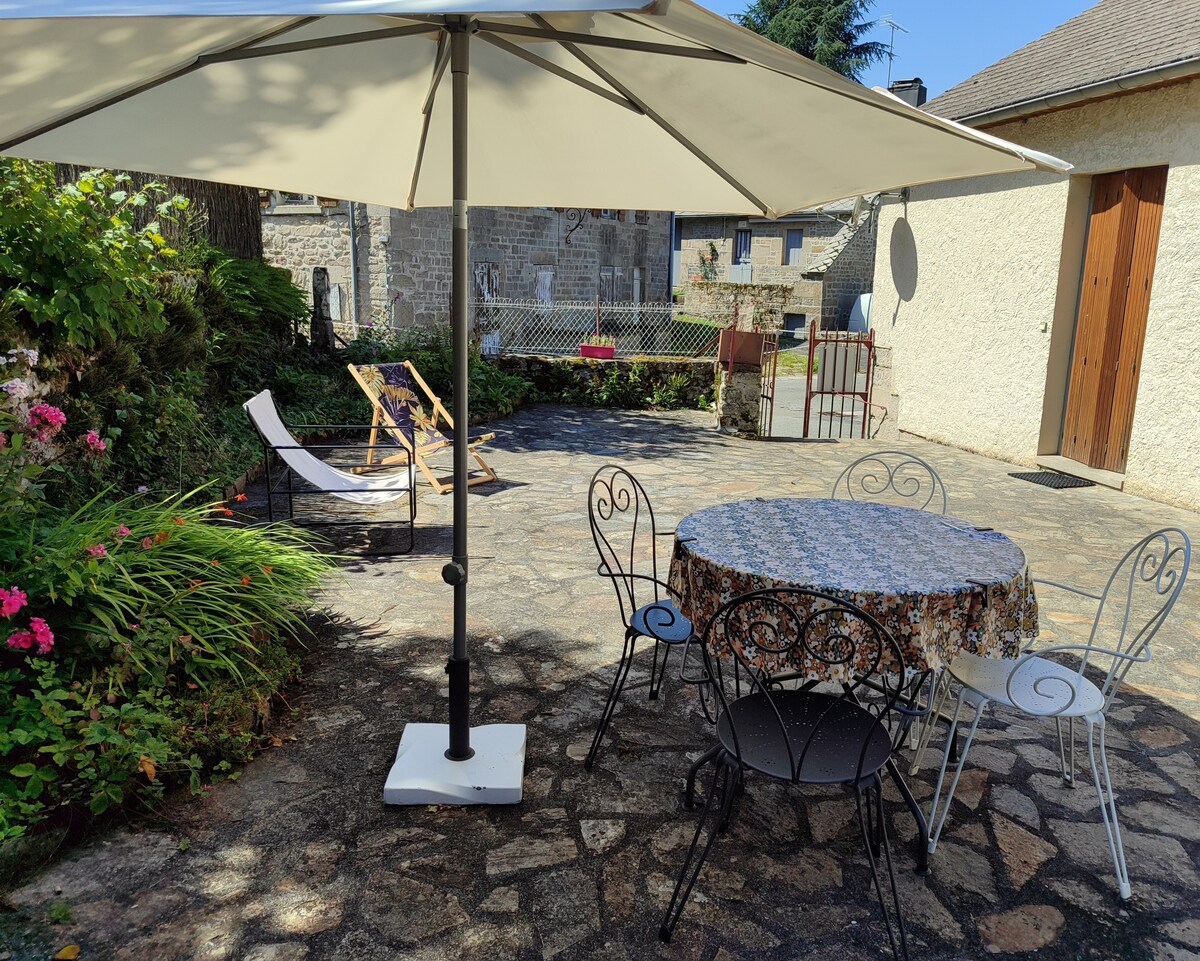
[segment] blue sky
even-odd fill
[[[1095,0],[1004,0],[1003,4],[973,0],[876,0],[868,14],[873,20],[889,17],[910,32],[896,31],[892,79],[921,77],[932,98],[1095,4]],[[750,0],[697,0],[710,9],[727,16],[745,10]],[[888,66],[886,62],[874,66],[861,78],[869,86],[887,86]],[[888,44],[890,29],[880,23],[870,37]]]

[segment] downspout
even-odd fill
[[[667,273],[667,304],[674,304],[674,265],[676,244],[676,219],[675,214],[672,210],[669,214],[669,231]]]
[[[350,265],[350,291],[352,306],[352,319],[354,334],[357,338],[360,327],[360,314],[359,291],[357,234],[356,219],[356,205],[355,201],[348,201],[349,217],[349,243]]]
[[[1055,110],[1092,100],[1136,90],[1145,87],[1189,77],[1200,73],[1200,57],[1193,57],[1178,62],[1083,86],[987,111],[955,118],[960,123],[973,127],[990,126],[1004,121]]]

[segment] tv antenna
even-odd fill
[[[890,89],[893,62],[895,58],[894,49],[894,42],[895,32],[898,30],[903,33],[909,33],[909,31],[901,25],[895,22],[890,15],[879,19],[876,23],[889,25],[890,31],[890,35],[888,49],[888,73],[887,84]]]

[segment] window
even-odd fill
[[[797,266],[803,264],[803,242],[804,234],[803,229],[787,229],[786,234],[783,265]]]
[[[749,263],[751,255],[751,231],[747,229],[745,230],[737,230],[735,236],[734,254],[733,259],[734,263]]]
[[[535,299],[541,304],[548,306],[553,305],[553,291],[554,271],[553,267],[539,267],[536,272],[535,289]]]
[[[599,215],[599,219],[608,220],[614,220],[618,219],[618,211],[615,209],[605,209],[601,208]]]
[[[270,191],[268,197],[268,203],[267,214],[309,213],[321,212],[322,208],[316,195],[277,191]]]
[[[649,210],[635,210],[635,223],[639,225],[644,225],[648,224],[649,216]]]

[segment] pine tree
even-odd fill
[[[741,25],[801,54],[847,77],[857,80],[869,65],[887,56],[887,45],[879,42],[862,40],[874,23],[864,19],[874,0],[756,0],[743,13],[734,17]]]

